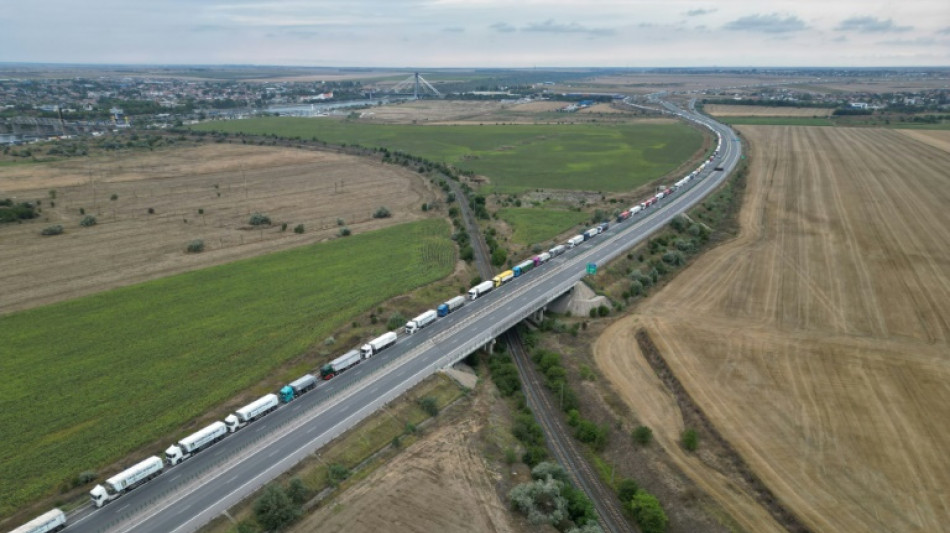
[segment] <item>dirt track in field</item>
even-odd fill
[[[950,190],[946,171],[950,154],[891,130],[762,126],[739,127],[751,144],[752,163],[738,238],[703,255],[662,290],[641,304],[638,314],[616,321],[596,343],[595,358],[606,376],[684,471],[725,506],[748,531],[777,531],[778,525],[703,458],[702,442],[696,455],[685,453],[677,443],[684,425],[675,400],[654,374],[632,340],[637,329],[646,328],[665,360],[698,406],[787,509],[814,531],[942,531],[950,521],[950,311]]]
[[[328,152],[223,144],[154,152],[124,157],[76,160],[37,165],[0,167],[0,196],[42,200],[43,217],[20,224],[0,225],[0,313],[28,308],[195,269],[332,238],[339,232],[338,217],[355,233],[420,218],[420,204],[436,197],[416,174],[402,168],[352,156]],[[248,226],[249,215],[256,211],[269,215],[274,225],[259,231]],[[98,225],[86,228],[79,227],[81,207],[97,218]],[[40,230],[54,224],[64,225],[64,235],[41,238]],[[205,252],[186,255],[185,246],[194,239],[204,240]],[[394,214],[391,218],[374,219],[371,214],[383,204]],[[56,190],[56,207],[49,207],[51,188]],[[294,234],[293,227],[303,223],[305,234]],[[289,223],[286,231],[279,230],[282,222]]]
[[[833,110],[825,108],[807,108],[758,106],[752,105],[740,105],[706,104],[703,109],[711,115],[723,117],[742,116],[781,117],[826,117],[831,116]]]
[[[404,533],[419,532],[460,533],[465,532],[518,532],[522,530],[494,489],[496,480],[484,457],[479,433],[485,430],[488,406],[483,394],[477,394],[471,411],[457,422],[440,428],[408,448],[389,463],[344,492],[330,503],[314,512],[292,529],[293,533],[368,532]]]

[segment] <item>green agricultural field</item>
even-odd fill
[[[5,516],[26,503],[52,491],[83,471],[95,471],[140,447],[159,440],[163,445],[142,453],[159,453],[178,436],[170,433],[265,378],[275,368],[324,340],[331,332],[382,301],[451,274],[457,258],[447,222],[431,219],[222,265],[0,317],[0,375],[4,376],[0,393],[0,458],[0,516]]]
[[[781,126],[785,125],[792,126],[834,126],[835,124],[833,120],[829,118],[796,117],[790,117],[748,116],[745,117],[739,116],[733,117],[717,117],[717,120],[730,125],[772,125]]]
[[[558,209],[526,208],[505,208],[498,211],[498,216],[511,226],[513,231],[511,240],[516,243],[526,245],[545,243],[559,234],[580,223],[590,219],[590,213]]]
[[[440,126],[385,125],[323,119],[274,117],[202,123],[193,127],[197,130],[255,134],[268,134],[305,139],[317,139],[335,144],[356,144],[367,147],[383,147],[446,163],[490,177],[494,192],[513,193],[538,188],[605,191],[616,192],[629,190],[666,175],[701,149],[702,134],[692,127],[679,123],[635,123],[619,125],[578,124],[574,125],[462,125]]]

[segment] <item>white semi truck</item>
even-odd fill
[[[397,339],[397,334],[394,332],[388,332],[363,345],[360,349],[360,352],[363,358],[367,358],[372,356],[395,343]]]
[[[585,239],[583,235],[577,235],[567,240],[567,244],[568,248],[573,248],[583,242]]]
[[[226,425],[222,422],[218,421],[182,439],[175,445],[170,446],[165,452],[166,460],[170,466],[175,465],[217,442],[223,438],[228,432]]]
[[[228,432],[232,433],[245,426],[251,422],[271,412],[277,408],[279,404],[278,396],[274,394],[268,394],[239,409],[224,419]]]
[[[491,291],[494,287],[494,283],[491,279],[480,283],[471,288],[468,292],[471,300],[474,300],[481,296]]]
[[[428,310],[409,321],[405,326],[405,333],[412,334],[432,323],[437,319],[437,312],[434,310]]]
[[[66,516],[64,512],[57,508],[46,513],[15,529],[10,533],[44,533],[58,531],[66,527]]]
[[[96,485],[90,492],[92,503],[99,509],[108,502],[117,498],[160,474],[164,467],[163,461],[158,456],[152,456],[106,480],[105,484]]]

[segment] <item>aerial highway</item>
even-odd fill
[[[742,148],[731,128],[663,102],[670,112],[708,125],[722,136],[722,146],[716,160],[687,185],[631,219],[611,225],[607,231],[464,306],[414,335],[401,335],[396,344],[279,409],[181,464],[166,468],[160,476],[99,509],[87,506],[70,514],[68,532],[130,532],[179,533],[195,531],[309,455],[318,455],[321,447],[434,372],[455,363],[570,290],[585,275],[588,262],[603,266],[670,222],[673,217],[696,204],[719,185],[738,163]]]

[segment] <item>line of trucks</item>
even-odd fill
[[[158,476],[166,466],[174,466],[225,438],[228,434],[233,433],[277,409],[281,403],[288,403],[316,387],[318,378],[311,374],[307,374],[279,389],[278,394],[268,394],[242,407],[221,421],[217,421],[181,439],[165,451],[165,460],[152,456],[107,479],[103,484],[96,485],[90,492],[91,502],[98,508]],[[603,222],[542,253],[522,262],[490,279],[480,282],[468,290],[468,300],[473,301],[544,264],[556,257],[609,229],[609,222]],[[332,360],[319,369],[320,379],[328,380],[397,343],[397,333],[390,331]],[[717,147],[712,156],[692,172],[652,197],[621,212],[617,217],[618,224],[648,209],[699,175],[720,153],[722,141],[717,131]],[[407,334],[413,334],[462,307],[467,301],[464,296],[457,296],[442,303],[435,310],[428,310],[408,321],[404,329]],[[58,509],[54,509],[18,528],[10,533],[39,533],[63,529],[66,524],[66,515]]]

